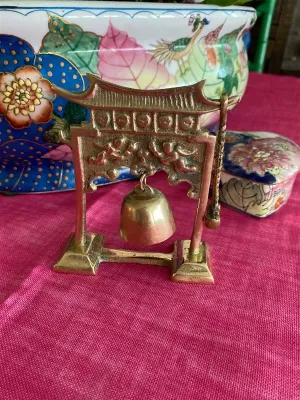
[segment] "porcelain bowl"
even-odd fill
[[[113,2],[73,1],[34,1],[28,2],[0,1],[0,133],[0,191],[26,193],[70,190],[75,187],[71,148],[59,142],[57,133],[62,125],[78,124],[89,118],[88,110],[53,95],[50,83],[78,92],[85,90],[87,84],[86,73],[99,74],[104,80],[132,88],[153,89],[182,86],[206,79],[205,93],[208,98],[218,98],[222,92],[243,95],[248,79],[247,53],[244,46],[243,37],[252,27],[256,18],[255,10],[247,7],[234,7],[220,8],[215,6]],[[201,120],[204,127],[210,127],[216,122],[217,114]],[[129,177],[129,171],[124,169],[121,179]],[[101,179],[97,184],[106,183]]]

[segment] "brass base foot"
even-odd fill
[[[200,250],[198,254],[193,256],[189,255],[190,240],[186,240],[182,241],[176,241],[174,247],[173,266],[172,277],[172,281],[178,282],[208,284],[214,284],[214,279],[210,270],[209,265],[209,253],[208,246],[204,243],[201,244]]]
[[[57,272],[71,273],[92,275],[96,274],[99,264],[101,260],[101,253],[103,238],[103,236],[89,233],[86,238],[86,245],[82,248],[75,245],[74,238],[74,234],[70,237],[65,250],[61,258],[55,265],[53,269]]]
[[[80,274],[92,275],[96,274],[98,267],[101,262],[120,262],[158,265],[171,267],[172,272],[171,279],[176,282],[211,284],[215,282],[209,267],[209,257],[208,246],[203,242],[197,255],[189,256],[190,240],[179,241],[175,241],[173,254],[140,252],[124,250],[110,249],[104,248],[104,236],[91,233],[87,233],[86,238],[86,245],[82,247],[75,245],[74,234],[70,237],[65,250],[59,261],[55,265],[53,269],[57,272]]]

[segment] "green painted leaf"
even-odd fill
[[[64,132],[64,136],[68,136],[70,128],[70,124],[68,122],[65,118],[62,118],[55,114],[52,114],[52,117],[55,121],[53,125],[46,131],[45,132],[43,137],[45,142],[54,143],[61,143],[61,132]]]
[[[74,63],[81,73],[97,73],[97,63],[98,61],[97,52],[101,38],[94,33],[82,31],[82,28],[77,25],[68,23],[60,17],[49,15],[49,32],[45,35],[40,52],[46,52],[57,53]]]
[[[220,191],[220,198],[221,202],[226,204],[230,206],[241,210],[246,211],[248,207],[261,204],[261,202],[265,200],[261,190],[260,186],[252,183],[252,182],[245,181],[236,178],[232,178],[222,185]]]
[[[238,60],[239,53],[237,45],[237,38],[242,28],[241,27],[221,37],[218,41],[219,57],[220,67],[218,75],[218,78],[222,79],[224,83],[223,91],[230,96],[232,93],[234,88],[238,91],[239,84],[239,80],[237,71],[235,71],[234,60]]]
[[[210,98],[218,98],[222,92],[226,92],[229,96],[235,93],[242,95],[244,91],[247,79],[247,66],[241,64],[240,59],[243,54],[239,50],[237,41],[243,27],[242,26],[228,33],[217,39],[216,43],[212,47],[206,46],[203,40],[195,43],[188,59],[184,62],[180,60],[178,63],[178,70],[176,74],[177,82],[181,85],[186,85],[195,83],[202,79],[206,80],[205,90],[205,95]],[[212,59],[216,59],[216,64],[211,62]]]
[[[213,69],[209,67],[208,63],[207,58],[204,52],[205,50],[201,44],[198,43],[194,45],[192,52],[187,61],[183,63],[178,66],[178,70],[176,74],[176,79],[179,85],[189,85],[197,82],[203,79],[206,79],[207,83],[205,86],[205,95],[210,98],[214,98],[219,97],[217,93],[218,89],[222,93],[223,84],[222,80],[218,78],[218,69]]]
[[[68,121],[69,125],[73,125],[73,124],[77,125],[81,124],[82,121],[86,120],[87,112],[87,111],[86,107],[84,107],[78,104],[71,102],[69,102],[66,107],[64,115],[64,118]]]
[[[237,91],[239,83],[237,74],[233,74],[235,75],[229,75],[227,76],[223,79],[224,83],[224,87],[223,91],[229,95],[229,96],[232,94],[234,87]]]
[[[237,38],[243,27],[242,26],[237,29],[224,35],[218,40],[219,50],[221,60],[221,64],[225,64],[228,59],[232,62],[232,60],[236,58],[238,55]]]
[[[264,217],[270,214],[274,209],[273,204],[274,206],[274,200],[272,197],[271,199],[265,200],[260,204],[258,205],[257,203],[253,202],[254,203],[249,203],[249,205],[246,209],[245,212],[252,215],[259,217]]]

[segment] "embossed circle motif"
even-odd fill
[[[97,124],[101,127],[104,127],[108,125],[110,121],[110,117],[109,112],[105,111],[97,111],[95,115],[95,120]]]
[[[171,128],[173,124],[173,117],[170,115],[164,115],[159,118],[158,123],[159,128],[166,130]]]
[[[180,119],[179,124],[180,129],[185,131],[191,129],[193,127],[194,121],[193,117],[189,116],[187,116]]]
[[[130,120],[130,118],[128,114],[124,113],[121,113],[116,116],[116,123],[119,128],[124,128],[128,127]]]
[[[139,128],[144,129],[148,128],[150,126],[151,122],[151,118],[149,114],[145,113],[141,113],[137,115],[136,119],[136,123]]]

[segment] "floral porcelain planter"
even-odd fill
[[[282,136],[273,133],[261,132],[228,132],[226,138],[223,168],[221,176],[221,181],[220,198],[223,203],[231,207],[251,215],[258,217],[265,217],[273,213],[283,206],[287,201],[291,193],[295,179],[300,167],[300,148],[292,141]]]
[[[180,86],[194,83],[206,78],[205,95],[211,98],[217,98],[223,92],[243,95],[248,77],[247,56],[242,38],[254,24],[256,16],[254,9],[245,7],[220,8],[216,6],[138,3],[77,1],[16,1],[0,1],[0,173],[0,190],[14,192],[43,192],[73,189],[75,185],[71,149],[58,141],[58,132],[61,126],[80,123],[89,118],[88,110],[54,95],[51,89],[51,83],[72,91],[84,91],[87,84],[86,73],[98,74],[105,80],[132,88],[153,89]],[[215,123],[217,114],[211,119],[202,119],[203,126],[211,127]],[[128,171],[124,170],[121,178],[128,177]]]

